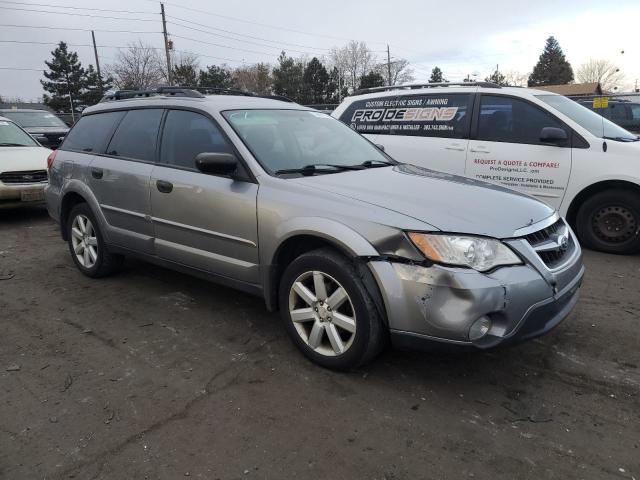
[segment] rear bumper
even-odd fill
[[[429,267],[383,261],[373,261],[368,264],[378,283],[383,297],[392,340],[395,345],[414,348],[423,346],[446,345],[450,347],[468,347],[484,349],[506,344],[516,343],[542,335],[555,327],[567,317],[576,304],[584,274],[581,253],[556,276],[561,279],[561,284],[551,282],[532,266],[524,265],[502,268],[487,274],[467,269],[445,267],[436,265]],[[487,333],[479,338],[470,336],[470,331],[475,322],[489,322],[490,327]]]
[[[47,183],[6,185],[0,182],[0,209],[7,208],[14,208],[22,206],[37,205],[43,205],[45,201],[42,193]],[[26,199],[26,197],[42,197],[40,198],[32,200]]]

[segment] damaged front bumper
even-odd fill
[[[581,254],[578,250],[569,263],[557,271],[544,270],[543,265],[527,264],[500,268],[490,273],[483,273],[464,268],[454,268],[437,265],[428,266],[380,260],[369,261],[369,266],[379,285],[383,298],[393,343],[400,346],[420,347],[423,343],[438,342],[482,348],[490,348],[501,344],[518,342],[544,334],[560,323],[571,311],[577,302],[579,289],[584,273]],[[470,334],[474,325],[485,325],[482,336]]]

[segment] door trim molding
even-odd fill
[[[125,214],[148,220],[149,219],[147,215],[140,213],[120,208],[112,206],[105,204],[100,204],[100,208],[107,210]]]
[[[257,247],[256,243],[250,240],[226,234],[205,229],[168,220],[155,217],[151,217],[152,221],[176,227],[194,231],[216,237],[225,239],[249,245],[253,247]]]

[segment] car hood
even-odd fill
[[[23,127],[24,130],[30,133],[37,133],[48,134],[57,133],[66,134],[69,130],[69,128],[60,126],[61,127]]]
[[[46,170],[47,166],[47,158],[51,151],[42,147],[0,147],[0,173],[10,171]]]
[[[411,217],[431,225],[442,231],[490,236],[498,238],[513,237],[515,231],[549,217],[555,213],[553,209],[532,197],[495,185],[468,178],[402,164],[391,168],[387,167],[299,178],[292,180],[308,187],[322,190],[380,207]]]

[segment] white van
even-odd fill
[[[470,84],[431,84],[369,89],[347,98],[332,114],[377,144],[398,161],[500,184],[532,195],[554,207],[574,226],[582,243],[593,249],[613,253],[632,253],[640,250],[640,142],[638,137],[590,110],[563,96],[544,91],[513,87],[500,87],[494,84],[481,82]]]

